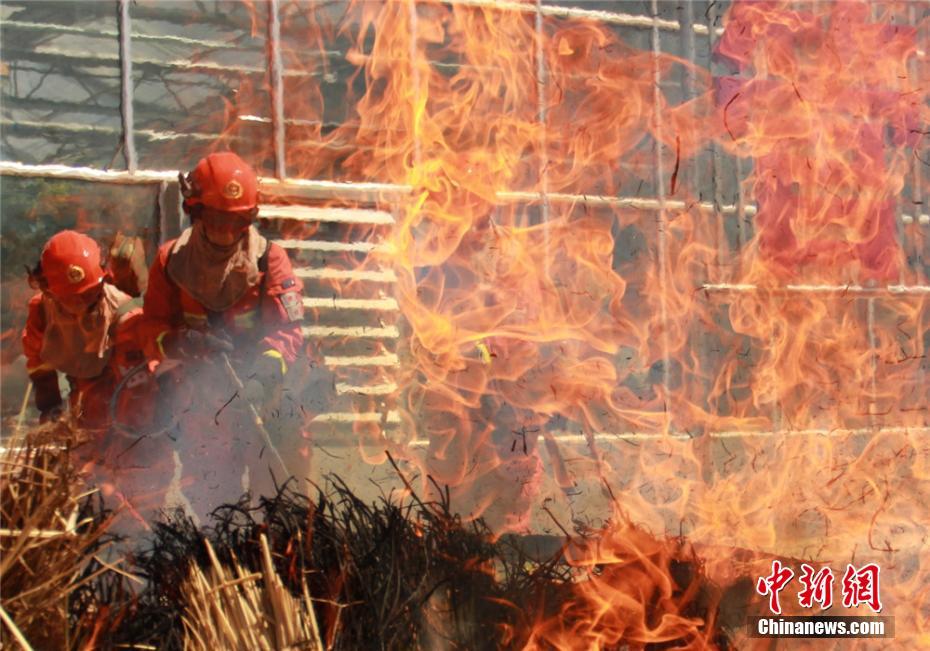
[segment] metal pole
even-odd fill
[[[134,174],[137,169],[137,159],[134,136],[133,84],[132,75],[132,61],[131,48],[132,30],[129,6],[129,0],[118,0],[119,14],[119,55],[121,74],[121,106],[123,137],[123,152],[129,174]]]
[[[159,185],[158,192],[156,196],[156,210],[158,218],[157,228],[158,230],[158,241],[159,245],[165,243],[168,239],[168,211],[166,203],[167,199],[168,185],[168,181],[162,181]]]
[[[280,25],[279,0],[268,0],[268,52],[272,91],[271,95],[272,109],[274,160],[276,177],[280,179],[286,178],[286,161],[285,128],[283,89],[283,64],[280,43]]]
[[[910,209],[919,214],[922,208],[927,208],[924,204],[922,175],[924,167],[915,155],[911,157],[911,190],[912,204]],[[911,87],[927,87],[919,78],[919,70],[917,64],[918,57],[911,57],[908,67],[908,74]],[[909,255],[918,255],[917,237],[908,243],[901,219],[895,227],[897,227],[902,236],[902,249]],[[926,33],[927,28],[919,25],[916,5],[912,4],[908,9],[909,24],[917,29],[918,39],[922,33]],[[916,149],[919,145],[915,145],[914,153],[918,153]],[[901,202],[898,203],[900,213]]]
[[[547,74],[545,58],[542,4],[541,0],[536,0],[535,29],[536,33],[537,85],[538,98],[537,109],[541,132],[540,141],[540,193],[542,197],[541,214],[544,231],[545,266],[546,276],[549,277],[550,255],[551,248],[549,224],[550,214],[547,139],[547,111],[546,107],[547,85]]]
[[[717,227],[717,269],[722,269],[725,258],[723,246],[726,241],[724,219],[719,207],[724,203],[718,181],[721,177],[722,163],[721,155],[717,144],[710,140],[709,147],[711,154],[710,186],[711,192],[710,201],[714,204],[718,222]],[[709,50],[713,52],[717,39],[715,31],[715,25],[718,15],[713,2],[707,9],[708,24],[707,29],[707,34]],[[713,69],[713,61],[709,64]]]
[[[870,382],[871,395],[867,403],[869,428],[873,430],[877,430],[877,425],[875,411],[875,406],[878,393],[877,383],[878,367],[878,358],[879,354],[875,329],[875,297],[871,297],[867,299],[867,327],[868,343],[870,351],[870,371],[871,375]]]
[[[658,277],[660,292],[660,314],[663,330],[661,337],[662,356],[663,362],[662,383],[666,399],[669,393],[670,377],[670,358],[668,332],[667,287],[668,256],[666,236],[667,222],[665,199],[665,177],[662,159],[662,134],[661,101],[662,93],[660,85],[661,78],[659,60],[661,52],[660,33],[658,24],[654,22],[651,31],[651,38],[653,58],[655,141],[655,155],[656,159],[655,172],[656,196],[658,200],[657,223],[657,239]],[[659,13],[657,0],[651,0],[652,16],[657,17]]]
[[[420,125],[416,123],[416,116],[420,114],[421,94],[420,90],[421,78],[417,58],[418,17],[416,0],[409,0],[407,5],[408,11],[408,27],[410,34],[410,38],[408,51],[410,64],[410,72],[414,95],[414,104],[410,129],[414,139],[414,160],[417,178],[422,173],[422,152],[419,131]]]

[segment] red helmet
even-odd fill
[[[101,253],[98,245],[92,238],[72,230],[65,230],[53,236],[46,244],[41,255],[41,270],[49,291],[54,295],[64,297],[78,294],[103,282],[104,274],[101,264]]]
[[[258,201],[257,177],[253,169],[238,156],[231,152],[212,153],[201,160],[192,172],[185,177],[180,174],[181,189],[185,199],[184,204],[187,209],[197,205],[224,211],[251,211],[257,207]]]

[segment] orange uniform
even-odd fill
[[[265,257],[267,264],[258,263],[259,275],[257,283],[247,289],[231,307],[221,312],[211,311],[170,278],[166,270],[169,258],[178,240],[173,240],[161,246],[149,273],[149,282],[144,304],[144,316],[148,323],[146,328],[154,343],[160,342],[166,334],[176,329],[185,327],[200,330],[221,330],[233,339],[232,343],[258,348],[258,352],[271,354],[290,364],[300,353],[303,342],[300,321],[302,317],[301,282],[294,276],[291,263],[285,251],[275,243],[269,243]],[[150,356],[160,360],[164,353],[160,346],[150,349]]]
[[[58,372],[66,374],[70,385],[70,413],[81,431],[93,435],[74,450],[76,463],[108,496],[115,496],[119,506],[129,506],[129,514],[158,508],[164,491],[165,463],[172,461],[165,437],[141,437],[112,426],[110,405],[117,388],[121,388],[114,411],[119,424],[142,431],[152,422],[155,385],[144,366],[142,310],[132,305],[132,298],[108,282],[100,263],[100,249],[91,238],[73,231],[64,231],[49,239],[38,266],[29,276],[43,290],[29,301],[27,322],[21,337],[29,374],[35,390],[36,404],[43,418],[54,418],[60,410],[62,400],[58,387]],[[130,519],[134,528],[142,517]]]
[[[190,174],[178,176],[185,208],[193,224],[177,238],[161,246],[150,269],[143,311],[150,359],[178,361],[183,372],[164,374],[162,409],[178,418],[175,445],[182,468],[180,484],[192,514],[203,520],[215,507],[238,499],[245,484],[256,494],[269,494],[274,488],[267,468],[271,455],[264,450],[271,436],[262,424],[274,412],[285,386],[288,366],[303,353],[301,285],[283,248],[265,239],[253,225],[258,213],[258,180],[253,169],[232,152],[208,154]],[[275,418],[274,429],[282,437],[290,436],[293,424],[283,418]]]
[[[109,424],[109,407],[110,399],[116,386],[128,371],[145,361],[140,341],[141,309],[137,308],[118,317],[110,327],[111,349],[105,353],[108,359],[102,363],[102,371],[90,377],[79,377],[68,373],[69,369],[46,359],[51,355],[47,347],[51,345],[46,336],[50,320],[55,318],[55,311],[51,304],[54,299],[42,294],[38,294],[29,301],[27,322],[22,335],[22,342],[30,377],[34,379],[44,374],[65,372],[71,387],[69,401],[72,413],[81,427],[104,430]],[[123,303],[132,299],[108,284],[107,291],[115,298]]]

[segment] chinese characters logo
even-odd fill
[[[880,597],[880,567],[873,562],[857,568],[849,563],[840,582],[842,593],[842,605],[846,608],[853,608],[863,605],[869,606],[873,612],[880,613],[882,609]],[[827,610],[833,606],[833,589],[835,578],[833,571],[826,566],[815,572],[814,567],[802,562],[798,579],[802,587],[797,594],[798,603],[803,608],[813,608],[815,603],[820,604],[820,610]],[[769,610],[776,615],[782,614],[780,598],[781,593],[791,582],[795,575],[794,570],[773,559],[771,573],[758,579],[756,586],[756,593],[769,598]]]

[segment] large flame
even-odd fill
[[[305,7],[309,46],[323,51],[328,38],[352,43],[346,59],[365,78],[365,91],[338,129],[295,126],[289,161],[293,175],[387,182],[412,188],[394,207],[398,220],[384,251],[368,258],[397,271],[397,297],[410,332],[403,352],[402,409],[407,442],[426,440],[426,448],[406,447],[406,456],[440,485],[448,485],[460,511],[489,519],[499,530],[525,531],[544,504],[567,521],[598,513],[614,522],[580,564],[621,567],[643,541],[618,522],[642,523],[658,534],[683,534],[707,553],[710,574],[733,579],[732,549],[753,550],[739,572],[762,575],[773,555],[841,566],[869,559],[883,564],[886,611],[896,616],[899,641],[927,643],[929,454],[927,366],[930,320],[927,267],[914,257],[928,238],[918,225],[899,226],[902,195],[919,196],[920,176],[911,172],[928,124],[927,66],[912,5],[856,3],[735,3],[726,15],[714,58],[731,73],[714,77],[693,62],[661,53],[658,31],[646,51],[626,43],[602,20],[537,14],[535,4],[398,2],[352,4],[334,31],[323,3]],[[682,615],[657,624],[623,602],[671,593],[669,573],[644,571],[622,587],[623,571],[587,575],[582,606],[591,609],[591,625],[569,631],[542,621],[532,639],[569,648],[684,638],[711,645],[695,622]],[[692,178],[704,173],[707,149],[734,157],[748,174],[732,207],[700,194]],[[288,113],[322,125],[327,109],[318,90],[287,94]],[[672,74],[690,79],[691,97],[674,101],[661,81]],[[380,436],[375,426],[362,437],[367,445]],[[637,552],[646,562],[658,549]]]

